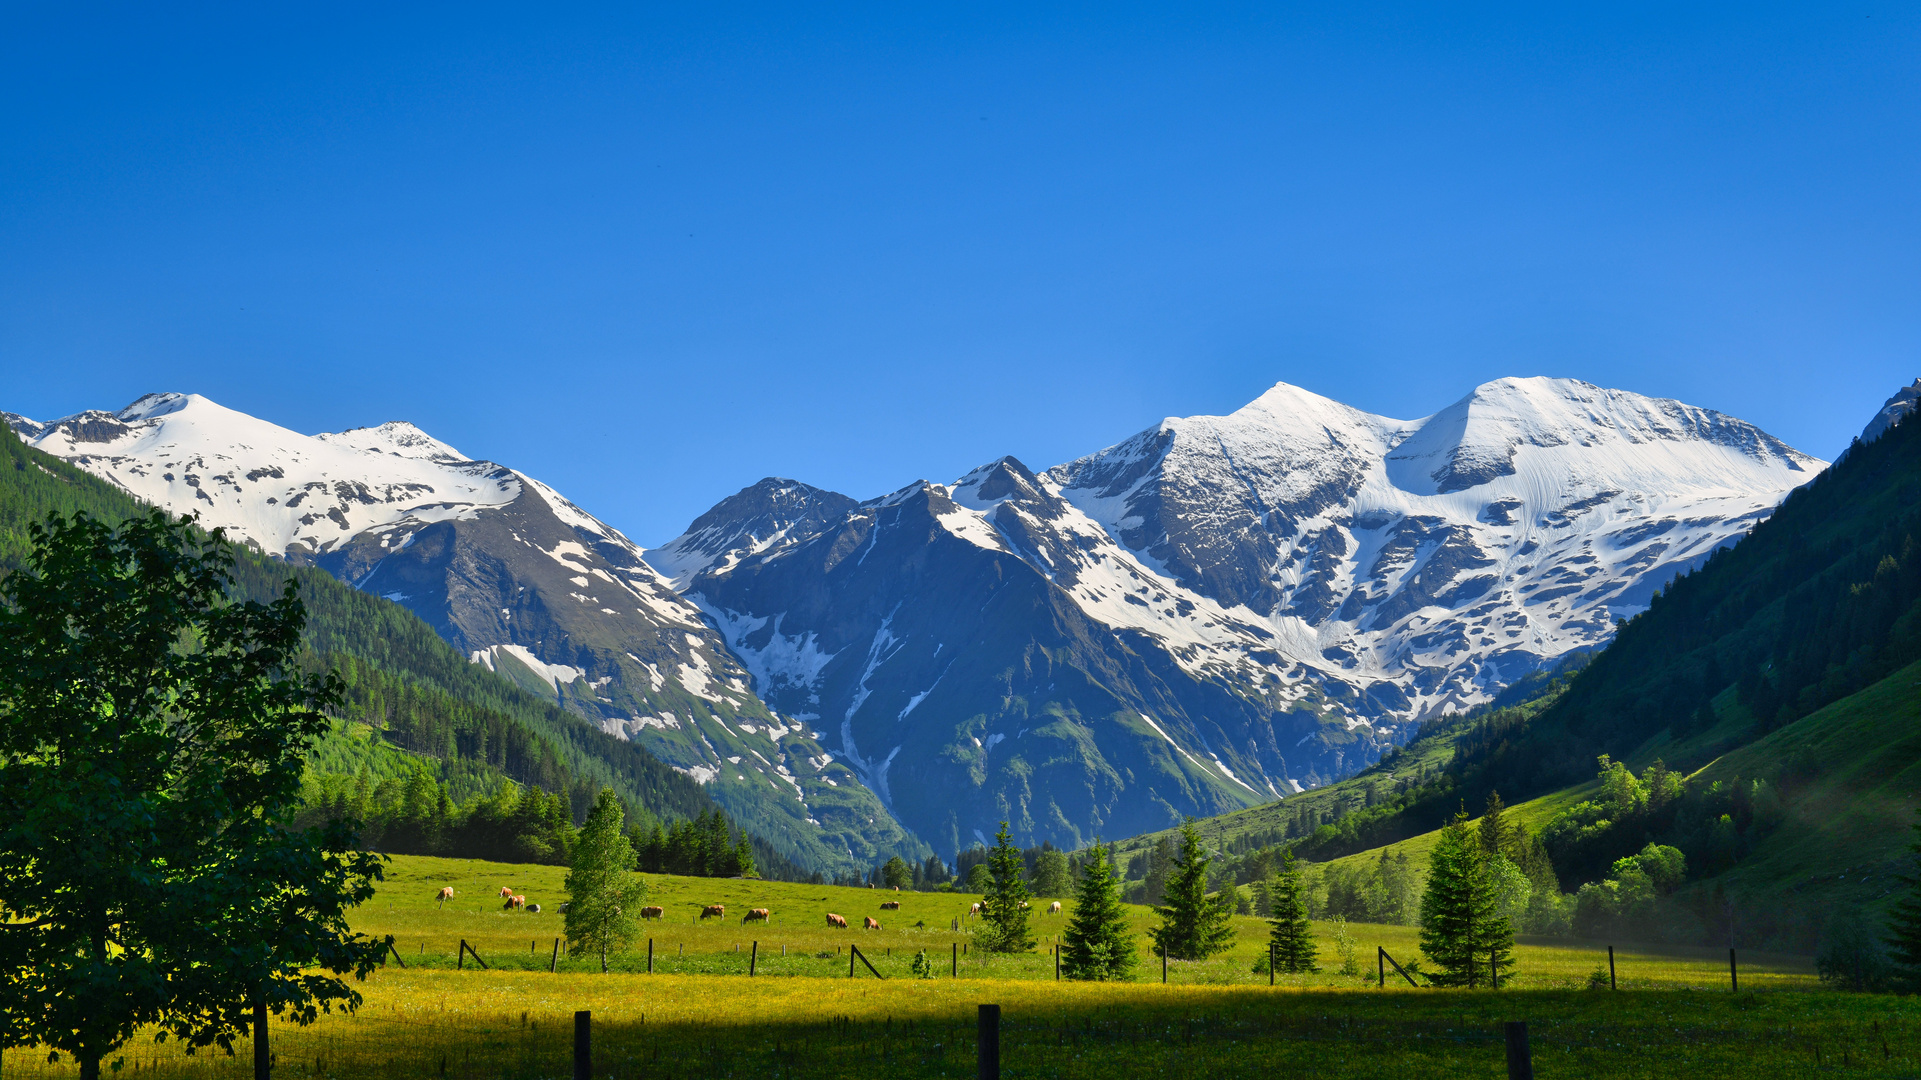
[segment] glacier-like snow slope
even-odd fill
[[[1004,819],[1062,844],[1118,835],[1327,781],[1364,765],[1422,716],[1485,702],[1515,680],[1608,639],[1615,619],[1640,611],[1656,588],[1750,526],[1823,465],[1730,416],[1567,380],[1517,379],[1491,383],[1434,416],[1411,422],[1373,416],[1283,384],[1232,416],[1171,419],[1116,446],[1037,476],[1006,458],[947,485],[920,483],[864,504],[786,480],[767,480],[719,504],[678,540],[646,555],[719,625],[770,706],[814,723],[906,824],[936,843],[966,844]]]
[[[1392,723],[1485,701],[1504,686],[1572,651],[1605,643],[1615,621],[1643,610],[1654,590],[1769,514],[1782,496],[1826,466],[1744,422],[1708,410],[1565,379],[1498,379],[1431,417],[1408,422],[1372,416],[1283,383],[1230,416],[1171,419],[1114,447],[1050,471],[1047,479],[1133,553],[1178,585],[1274,630],[1291,661],[1287,677],[1326,694],[1358,718]]]
[[[851,770],[827,752],[804,726],[770,712],[750,689],[746,673],[692,606],[647,564],[629,540],[530,476],[465,455],[405,422],[309,437],[190,395],[156,393],[116,413],[88,412],[43,425],[8,413],[4,418],[25,441],[118,484],[139,499],[178,513],[198,513],[201,523],[271,554],[320,565],[339,578],[412,609],[476,662],[560,702],[700,780],[731,813],[804,864],[831,870],[863,869],[892,851],[920,853]]]

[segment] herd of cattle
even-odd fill
[[[524,895],[516,895],[511,888],[502,886],[499,895],[505,901],[503,910],[524,910],[531,913],[540,913],[542,909],[538,903],[528,904]],[[766,908],[750,908],[744,916],[741,923],[771,921],[771,910]],[[703,906],[700,916],[701,920],[725,917],[725,904],[712,904]],[[827,925],[843,929],[849,928],[847,917],[829,912],[826,916]],[[657,906],[642,907],[640,914],[643,919],[658,919],[664,917],[664,908]],[[441,904],[454,898],[455,893],[452,886],[440,888],[435,899]],[[863,929],[882,930],[881,922],[871,917],[863,917]],[[899,911],[900,901],[887,901],[879,904],[882,911]],[[1047,909],[1048,914],[1060,914],[1063,909],[1060,901],[1054,901]],[[970,906],[969,915],[980,915],[983,904],[976,902]],[[564,914],[569,905],[561,904],[559,910]],[[1030,906],[1023,901],[1022,910]]]

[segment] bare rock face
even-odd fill
[[[1007,457],[946,485],[920,482],[863,504],[788,481],[766,480],[717,506],[674,542],[645,556],[709,614],[771,708],[812,724],[904,823],[940,848],[984,839],[1001,821],[1065,845],[1155,828],[1326,782],[1369,763],[1425,716],[1490,701],[1513,682],[1608,641],[1616,620],[1641,611],[1657,588],[1742,533],[1824,465],[1738,420],[1705,410],[1561,379],[1494,381],[1431,417],[1409,422],[1370,415],[1283,384],[1231,416],[1172,419],[1107,449],[1040,474]]]
[[[751,689],[747,674],[696,608],[645,562],[637,545],[535,479],[494,463],[474,460],[405,422],[307,437],[192,395],[149,395],[118,413],[88,412],[46,425],[10,416],[19,436],[171,511],[199,514],[201,522],[272,555],[320,566],[344,581],[413,610],[473,661],[561,704],[699,780],[727,810],[803,865],[839,872],[862,870],[891,853],[924,854],[927,849],[902,831],[853,771],[825,750],[807,727],[769,711]]]

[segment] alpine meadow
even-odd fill
[[[23,8],[0,47],[0,707],[0,1080],[515,1080],[1308,1078],[1921,1076],[1921,224],[1920,12],[1795,4],[1665,10],[747,5],[730,8],[81,10]]]

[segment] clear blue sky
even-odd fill
[[[1281,379],[1390,416],[1423,416],[1500,375],[1554,374],[1685,400],[1748,418],[1809,452],[1831,457],[1921,361],[1921,23],[1913,6],[1843,1],[1793,7],[1661,5],[1242,8],[1192,6],[749,8],[558,15],[532,7],[11,5],[0,41],[0,407],[45,419],[163,389],[192,391],[306,432],[409,418],[457,446],[543,478],[644,543],[663,542],[718,498],[771,473],[870,497],[920,477],[944,480],[1006,452],[1041,467],[1108,445],[1168,415],[1230,411]]]

